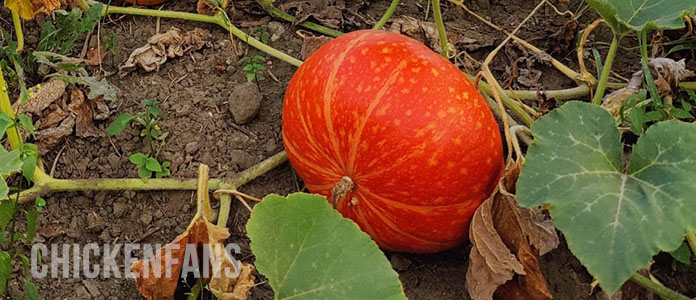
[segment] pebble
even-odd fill
[[[394,253],[396,254],[392,254],[390,258],[390,262],[394,270],[399,271],[403,271],[408,270],[411,265],[411,261],[402,255],[398,254]]]
[[[94,280],[84,280],[82,283],[91,296],[95,298],[99,298],[100,295],[101,297],[100,288],[100,284]]]
[[[89,293],[87,292],[86,288],[81,285],[80,285],[76,287],[73,293],[75,295],[75,299],[82,300],[86,300],[91,299],[91,297]]]
[[[256,164],[257,160],[256,157],[253,156],[245,151],[241,150],[232,150],[230,153],[230,161],[238,165],[240,169],[240,170],[244,170]]]
[[[194,154],[199,148],[198,143],[195,141],[194,141],[187,143],[185,146],[185,152],[188,154]]]
[[[127,207],[127,205],[123,202],[115,202],[113,205],[113,212],[114,216],[118,218],[123,216],[125,214]]]
[[[267,24],[268,30],[270,34],[270,40],[273,41],[277,41],[282,35],[285,31],[285,28],[282,23],[273,21],[274,22],[270,22]]]
[[[262,98],[263,98],[256,83],[254,82],[244,82],[246,83],[239,84],[234,87],[229,97],[229,109],[233,117],[236,124],[245,124],[250,122],[255,117],[259,110]]]
[[[149,212],[146,211],[141,214],[140,219],[141,223],[145,225],[149,225],[152,221],[153,217]]]

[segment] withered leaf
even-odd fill
[[[301,54],[302,59],[305,59],[310,56],[310,55],[324,44],[332,39],[331,37],[321,36],[308,36],[303,39],[303,43],[301,49],[300,56]]]
[[[197,3],[197,12],[198,14],[207,15],[213,15],[216,11],[216,7],[212,4],[210,0],[198,0]]]
[[[57,79],[51,79],[51,80],[30,89],[30,96],[26,102],[22,104],[20,100],[22,96],[14,103],[13,107],[16,112],[20,114],[25,113],[30,113],[37,116],[41,114],[42,111],[57,100],[64,95],[67,85],[63,80]]]
[[[71,91],[70,103],[67,109],[70,112],[74,113],[76,117],[75,122],[75,127],[76,135],[80,137],[94,137],[101,136],[101,132],[93,125],[93,112],[90,103],[85,98],[84,92],[81,89],[76,88]]]
[[[302,1],[292,1],[280,5],[280,8],[286,11],[294,10],[296,18],[292,25],[296,25],[308,20],[311,17],[315,18],[320,23],[325,26],[336,29],[340,29],[343,24],[343,19],[342,10],[345,9],[345,1],[341,0],[306,0]]]
[[[208,31],[200,28],[196,28],[188,32],[184,32],[180,29],[176,27],[171,27],[167,32],[154,35],[148,39],[148,44],[134,50],[131,54],[126,62],[119,67],[120,75],[124,76],[139,67],[148,72],[158,69],[163,64],[170,58],[179,57],[189,53],[200,49],[205,46],[212,46],[213,35]]]
[[[205,278],[205,282],[209,284],[210,290],[218,299],[229,300],[246,300],[249,292],[254,285],[255,277],[251,274],[254,269],[253,265],[242,263],[235,264],[229,254],[225,251],[223,243],[229,236],[229,230],[224,227],[217,226],[208,221],[212,216],[208,193],[208,167],[202,163],[199,167],[198,190],[198,210],[191,223],[185,231],[159,250],[159,254],[147,260],[138,260],[131,265],[131,270],[135,275],[136,286],[142,295],[149,300],[165,300],[173,299],[185,260],[186,245],[195,245],[197,250],[207,247],[210,258],[210,264],[209,277]],[[234,270],[236,276],[228,274],[229,270]],[[203,257],[201,253],[197,253],[197,257]]]
[[[72,134],[75,123],[76,116],[70,114],[64,119],[63,119],[59,126],[36,131],[35,135],[38,140],[38,146],[39,152],[42,156],[47,153],[64,138]]]
[[[473,217],[470,229],[470,238],[473,245],[470,255],[470,263],[466,278],[467,290],[473,300],[491,300],[495,294],[496,299],[510,300],[514,299],[537,300],[553,299],[539,267],[538,256],[555,248],[559,242],[555,229],[549,219],[537,209],[520,208],[517,204],[514,196],[506,190],[513,190],[516,179],[519,174],[519,164],[510,164],[497,192],[488,199],[478,208]]]
[[[85,65],[95,66],[101,64],[109,53],[104,47],[93,47],[88,50],[86,56],[84,60]]]
[[[40,13],[49,14],[54,10],[65,6],[67,1],[59,0],[6,0],[4,6],[12,10],[17,12],[20,17],[27,20],[33,19],[36,15]]]
[[[661,96],[669,94],[676,88],[681,81],[687,78],[695,76],[694,72],[686,68],[685,60],[675,61],[669,58],[660,57],[658,58],[651,58],[648,65],[656,85]],[[619,114],[621,105],[625,99],[632,95],[637,94],[642,86],[643,82],[643,71],[639,70],[633,74],[628,84],[624,87],[609,94],[604,97],[602,105],[615,117]]]

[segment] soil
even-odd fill
[[[283,94],[295,68],[277,59],[268,59],[265,66],[268,71],[257,87],[262,96],[260,106],[251,98],[251,109],[258,105],[258,111],[248,124],[235,125],[229,102],[235,87],[248,81],[238,62],[242,53],[263,54],[230,37],[223,29],[215,25],[157,18],[113,15],[105,19],[101,26],[101,37],[112,32],[120,44],[115,55],[106,58],[101,68],[110,74],[152,35],[174,26],[187,30],[199,27],[210,31],[215,37],[213,45],[183,57],[171,59],[158,70],[150,73],[136,71],[121,79],[117,74],[108,77],[109,82],[120,89],[119,100],[111,103],[112,115],[109,120],[96,123],[102,130],[122,112],[135,113],[142,110],[144,98],[156,99],[165,118],[159,125],[168,135],[160,156],[171,163],[172,177],[196,177],[198,164],[210,165],[211,177],[229,177],[282,150],[281,115]],[[40,238],[56,243],[109,243],[113,244],[140,241],[144,243],[165,243],[184,231],[195,211],[192,192],[125,192],[58,193],[47,197],[47,206],[39,221]],[[55,162],[55,178],[137,177],[137,171],[128,160],[128,154],[146,150],[138,129],[131,127],[116,137],[79,138],[70,137],[42,158],[49,167]],[[468,299],[465,282],[470,244],[465,244],[450,251],[428,255],[387,253],[388,258],[399,274],[408,299]],[[556,89],[574,87],[575,83],[539,58],[535,58],[520,47],[509,45],[496,58],[492,69],[499,80],[515,88]],[[591,287],[592,278],[562,242],[560,247],[540,259],[543,271],[555,299],[607,299],[604,295]],[[131,279],[44,279],[36,281],[41,295],[47,299],[142,299]],[[480,62],[505,36],[475,19],[459,8],[444,0],[443,11],[448,31],[457,35],[456,46]],[[572,68],[577,68],[573,30],[568,47],[563,47],[563,35],[553,36],[572,19],[558,14],[548,7],[538,12],[522,29],[519,36],[543,49]],[[464,2],[473,10],[510,31],[534,8],[532,2],[525,0],[477,0]],[[284,194],[302,190],[304,185],[288,163],[241,187],[242,192],[258,197],[271,193]],[[340,30],[347,31],[370,27],[390,5],[386,0],[367,1],[349,0],[343,3],[352,13],[344,12]],[[303,41],[292,24],[277,21],[269,25],[269,45],[299,58]],[[250,213],[241,205],[234,201],[229,223],[231,234],[230,241],[240,244],[242,251],[237,257],[243,261],[254,263],[244,228]],[[248,31],[248,24],[267,24],[268,16],[253,1],[232,1],[236,7],[229,12],[235,24]],[[684,274],[694,277],[694,266],[680,271],[658,267],[662,281],[682,292],[696,297],[696,287]],[[621,50],[613,69],[627,78],[638,66],[636,53]],[[428,1],[404,0],[394,16],[407,15],[423,20]],[[253,289],[251,299],[273,299],[273,292],[261,276],[257,276],[260,285]],[[605,53],[609,45],[594,41],[610,41],[610,31],[601,28],[592,38],[590,45]],[[193,1],[170,0],[161,9],[196,12]],[[25,23],[28,48],[35,47],[40,28],[36,20]],[[561,11],[578,11],[582,1],[551,1]],[[509,66],[522,57],[527,57],[527,62],[517,65],[530,76],[510,76],[515,70]],[[598,17],[592,11],[587,11],[578,18],[580,29]],[[461,56],[454,60],[462,69],[477,68],[476,63]],[[588,67],[594,74],[594,64],[587,60]],[[8,13],[3,9],[2,16],[6,21]],[[640,294],[638,299],[652,299]],[[96,39],[92,38],[88,43],[95,45]],[[54,237],[45,232],[58,232]],[[91,71],[100,72],[95,66]]]

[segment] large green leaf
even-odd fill
[[[0,251],[0,293],[5,293],[7,286],[7,282],[11,275],[11,257],[9,253],[5,251]]]
[[[696,183],[696,125],[677,121],[667,121],[652,125],[633,147],[628,168],[622,165],[622,145],[619,132],[611,115],[601,107],[581,102],[570,102],[537,120],[532,129],[535,138],[527,153],[527,159],[517,183],[517,195],[520,205],[533,206],[549,203],[551,215],[557,227],[565,234],[569,247],[606,291],[613,293],[638,269],[647,265],[653,255],[660,251],[672,251],[679,246],[687,229],[696,230]]]
[[[251,241],[251,248],[256,257],[255,264],[260,272],[266,276],[275,293],[275,299],[330,299],[334,300],[347,299],[406,299],[397,275],[375,243],[350,220],[344,218],[330,206],[324,197],[300,193],[295,193],[286,198],[276,195],[266,196],[260,204],[256,205],[247,226],[247,231]]]
[[[645,29],[674,29],[684,27],[683,17],[692,12],[696,11],[696,0],[587,0],[588,4],[593,7],[612,28],[616,34],[622,35],[631,31],[639,31]]]

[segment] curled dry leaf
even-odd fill
[[[77,87],[73,88],[70,93],[66,93],[66,83],[59,79],[51,79],[51,80],[30,89],[29,99],[24,103],[18,100],[14,103],[13,107],[18,114],[29,114],[38,118],[37,125],[38,129],[35,133],[39,146],[39,151],[42,155],[48,152],[64,138],[72,134],[74,129],[77,136],[82,137],[99,137],[101,133],[93,123],[93,120],[102,120],[108,118],[110,113],[103,96],[91,100],[86,98],[83,90]]]
[[[408,36],[421,42],[433,49],[439,51],[440,47],[439,42],[439,37],[436,24],[432,22],[425,22],[409,16],[399,16],[391,19],[391,24],[389,27],[389,31],[399,33]],[[451,43],[456,43],[456,36],[448,35],[448,41]]]
[[[303,43],[302,45],[300,54],[302,59],[305,59],[311,55],[315,51],[324,44],[332,39],[331,37],[321,36],[307,36],[303,39]]]
[[[230,235],[227,228],[215,225],[208,221],[212,216],[208,193],[208,167],[200,164],[198,183],[198,210],[186,231],[178,236],[171,242],[159,249],[157,254],[151,258],[136,261],[131,266],[131,271],[135,276],[136,285],[141,294],[149,300],[164,300],[174,299],[174,294],[184,266],[186,254],[187,245],[195,245],[196,253],[187,253],[196,259],[201,258],[210,260],[208,275],[205,281],[209,286],[212,293],[218,298],[224,300],[246,300],[249,292],[254,285],[255,277],[251,274],[254,269],[253,265],[235,261],[225,250],[223,243]],[[210,257],[203,256],[201,249],[207,249]],[[202,274],[207,274],[204,269]]]
[[[292,25],[296,25],[308,20],[311,16],[325,26],[336,29],[340,29],[343,24],[343,17],[342,12],[345,7],[345,1],[341,0],[304,0],[302,1],[292,1],[280,5],[280,8],[288,12],[295,11],[296,18]]]
[[[8,9],[12,10],[17,12],[21,18],[28,20],[33,19],[38,13],[50,14],[53,10],[64,7],[66,5],[66,1],[62,0],[6,0],[4,4]]]
[[[499,190],[479,207],[473,217],[470,229],[470,238],[473,245],[470,255],[470,263],[466,278],[467,290],[473,300],[491,300],[495,294],[496,299],[509,300],[513,299],[540,300],[553,299],[538,265],[538,257],[555,248],[559,242],[555,229],[549,219],[538,209],[521,208],[517,204],[514,195],[507,191],[514,189],[514,183],[519,173],[520,164],[509,164]]]
[[[662,57],[650,59],[648,66],[652,74],[660,95],[666,95],[672,93],[673,90],[678,87],[679,82],[687,78],[695,76],[694,72],[686,68],[685,60],[674,61],[673,59]],[[633,74],[628,84],[624,87],[611,93],[604,97],[602,106],[606,108],[615,118],[619,113],[622,102],[630,96],[639,92],[643,82],[643,73],[641,69]]]
[[[205,46],[212,46],[213,35],[208,31],[200,28],[196,28],[188,32],[184,32],[180,29],[176,27],[171,27],[167,32],[154,35],[148,39],[148,44],[134,50],[124,64],[119,67],[120,75],[124,76],[139,67],[148,72],[158,69],[163,64],[170,58],[179,57],[200,49]]]
[[[95,66],[101,64],[109,53],[104,47],[93,47],[88,50],[86,56],[84,60],[85,65]]]

